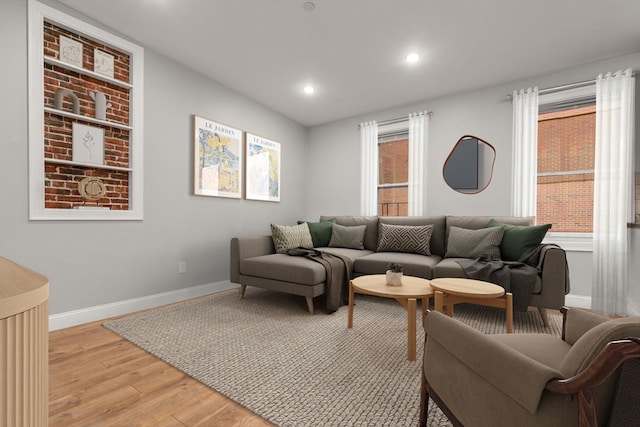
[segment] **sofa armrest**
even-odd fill
[[[271,235],[263,235],[265,236],[241,237],[235,237],[231,239],[230,248],[230,281],[233,283],[239,283],[240,269],[240,264],[241,260],[258,256],[271,254],[275,253],[275,249]]]
[[[563,378],[559,372],[543,364],[472,328],[439,312],[432,311],[426,316],[425,327],[426,339],[424,357],[424,370],[426,379],[429,383],[429,371],[448,372],[453,369],[469,369],[501,391],[530,412],[535,413],[547,383],[554,378]],[[436,384],[433,390],[438,391]],[[437,349],[445,349],[444,353]]]
[[[541,290],[540,294],[542,299],[540,306],[546,308],[559,309],[564,305],[565,295],[569,293],[569,281],[566,254],[565,250],[556,245],[546,244],[541,248],[538,264],[540,270],[541,282]]]

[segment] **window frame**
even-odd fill
[[[545,111],[543,107],[552,104],[556,104],[560,105],[573,102],[582,104],[588,100],[588,105],[595,104],[596,100],[596,87],[594,81],[578,87],[549,92],[550,93],[539,94],[538,105],[538,117],[543,114],[554,110]],[[565,232],[556,232],[548,231],[543,242],[556,244],[567,250],[582,252],[593,252],[593,233]],[[540,174],[536,173],[536,180]]]
[[[380,149],[380,145],[386,143],[402,139],[400,136],[406,136],[407,140],[409,137],[409,123],[408,119],[404,119],[397,122],[381,125],[378,128],[378,142],[377,140],[378,154]],[[378,160],[377,170],[378,172],[378,181],[376,185],[376,195],[379,195],[379,190],[387,188],[409,188],[409,180],[402,183],[380,184],[380,160]],[[392,140],[384,141],[384,139],[391,136],[398,137]],[[407,161],[409,161],[409,153],[407,153]],[[380,205],[380,200],[378,198],[377,205]],[[409,206],[409,202],[407,199],[407,209]],[[381,216],[381,211],[376,213]]]

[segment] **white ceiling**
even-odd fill
[[[133,39],[146,48],[162,54],[304,125],[309,126],[454,93],[490,86],[607,58],[640,51],[640,0],[314,0],[315,10],[307,11],[303,6],[306,0],[59,0],[65,4]],[[403,59],[411,51],[418,51],[423,58],[411,67]],[[301,89],[310,82],[317,88],[313,96],[306,96]]]

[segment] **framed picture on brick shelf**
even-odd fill
[[[29,167],[29,219],[34,220],[143,220],[143,72],[144,50],[137,45],[35,0],[29,0]],[[92,200],[93,205],[101,209],[81,209],[87,202],[86,192],[82,192],[82,183],[88,178],[104,188],[99,199]]]

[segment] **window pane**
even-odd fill
[[[408,139],[404,138],[391,141],[385,142],[379,144],[379,184],[407,183],[408,179]]]
[[[593,176],[595,149],[595,105],[544,114],[538,116],[538,145],[537,216],[536,220],[538,224],[553,223],[552,232],[592,232],[593,212]]]
[[[403,187],[381,188],[378,189],[378,216],[408,216],[408,186],[401,186]]]

